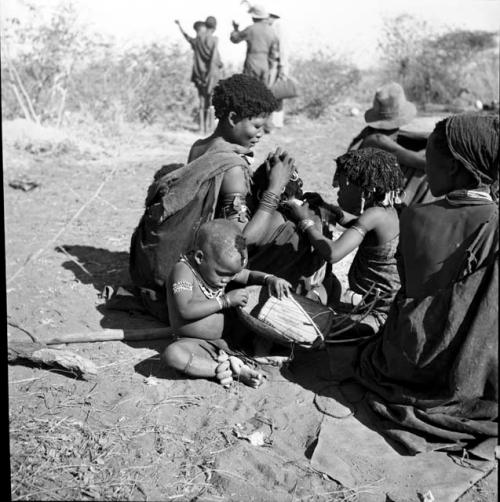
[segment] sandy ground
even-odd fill
[[[362,494],[352,492],[310,467],[309,460],[322,416],[313,403],[315,392],[326,379],[325,353],[296,354],[293,363],[283,368],[266,367],[267,383],[256,391],[237,383],[228,390],[211,381],[186,379],[160,364],[159,355],[165,341],[136,343],[108,342],[61,346],[95,362],[99,375],[91,381],[78,380],[66,374],[26,365],[8,366],[12,500],[164,500],[233,501],[361,500]],[[197,133],[152,129],[130,130],[113,144],[97,140],[83,151],[33,153],[4,140],[4,186],[8,340],[30,340],[24,329],[44,340],[60,334],[160,325],[137,314],[106,310],[101,293],[106,285],[129,284],[127,268],[130,236],[141,215],[145,193],[155,171],[164,163],[185,161],[189,147],[198,137]],[[326,199],[335,200],[330,184],[334,160],[363,125],[359,116],[321,122],[294,119],[283,129],[265,137],[257,148],[257,162],[279,144],[293,153],[307,190],[320,192]],[[463,502],[496,500],[496,485],[486,478],[464,496]],[[237,435],[259,429],[265,438],[264,446],[254,446]],[[22,179],[40,184],[30,192],[11,188],[9,182]],[[346,274],[348,260],[336,272]],[[106,179],[98,198],[93,196]]]

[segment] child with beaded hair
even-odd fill
[[[400,286],[400,281],[396,261],[396,255],[399,233],[399,212],[402,206],[400,198],[405,180],[395,155],[379,149],[367,147],[363,149],[349,151],[336,159],[337,167],[336,178],[339,184],[338,202],[341,207],[343,199],[351,196],[352,191],[361,194],[362,205],[360,216],[351,215],[339,207],[325,203],[318,194],[306,194],[307,203],[300,206],[289,204],[290,211],[298,222],[298,226],[308,237],[313,247],[330,263],[337,263],[357,248],[357,252],[348,273],[349,288],[341,293],[339,286],[330,295],[335,306],[341,305],[348,308],[361,307],[360,303],[371,304],[370,315],[363,317],[359,333],[367,335],[377,333],[385,321],[389,308],[396,293]],[[319,208],[331,223],[337,223],[346,228],[337,240],[329,240],[316,228],[312,219],[313,212],[309,206]]]
[[[240,229],[233,222],[222,219],[215,219],[202,225],[197,232],[194,248],[186,255],[182,255],[171,272],[167,286],[167,299],[170,322],[178,338],[166,348],[162,355],[164,363],[192,377],[215,378],[223,385],[229,385],[234,378],[254,388],[263,384],[263,375],[250,367],[233,354],[234,339],[227,333],[231,329],[228,314],[231,308],[245,306],[248,300],[248,292],[243,288],[225,290],[230,282],[246,285],[267,285],[270,293],[280,298],[289,293],[290,285],[286,280],[262,272],[252,271],[245,268],[248,258],[245,239]]]

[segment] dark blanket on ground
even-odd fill
[[[394,425],[386,428],[385,433],[403,444],[413,453],[446,445],[452,450],[497,435],[498,393],[498,209],[494,208],[491,218],[480,226],[467,250],[457,279],[447,286],[421,298],[407,298],[401,290],[393,304],[382,335],[361,348],[356,370],[356,377],[369,391],[367,398],[373,410]]]

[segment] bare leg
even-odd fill
[[[204,102],[203,95],[201,91],[202,90],[198,90],[199,104],[198,117],[199,115],[199,127],[201,132],[205,133],[204,109]]]
[[[162,354],[163,361],[169,366],[190,376],[200,378],[216,378],[224,385],[231,382],[232,371],[231,373],[229,358],[222,356],[215,359],[210,355],[214,348],[209,346],[208,352],[204,340],[190,338],[183,338],[170,344]]]
[[[201,90],[199,95],[200,101],[200,128],[203,132],[205,134],[207,133],[206,112],[206,100],[205,96]]]
[[[214,127],[215,117],[215,113],[214,108],[212,104],[211,94],[210,94],[206,96],[205,107],[206,105],[206,115],[205,113],[207,131],[210,133],[213,131]]]
[[[312,288],[306,295],[306,297],[322,304],[322,305],[326,305],[328,301],[327,294],[326,290],[323,284],[321,284]]]
[[[344,291],[343,291],[340,298],[340,301],[349,305],[355,306],[361,303],[363,296],[349,289],[348,289]]]

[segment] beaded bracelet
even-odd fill
[[[224,309],[224,305],[223,302],[220,297],[216,296],[215,298],[217,302],[219,305],[220,310],[223,310]]]
[[[215,298],[217,301],[221,309],[222,310],[230,308],[231,306],[230,300],[228,298],[226,294],[224,294]]]
[[[308,228],[309,228],[315,225],[315,222],[311,219],[302,219],[304,220],[300,220],[298,224],[298,227],[301,232],[303,232]]]
[[[225,308],[231,308],[232,305],[231,304],[229,299],[225,293],[222,297],[222,299],[225,305]]]

